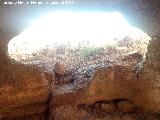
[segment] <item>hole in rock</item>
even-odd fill
[[[78,68],[82,71],[87,72],[87,76],[91,77],[92,68],[99,66],[104,66],[111,62],[117,61],[122,58],[122,56],[133,54],[138,54],[142,55],[146,53],[148,41],[150,40],[150,37],[141,30],[130,25],[120,12],[115,12],[108,13],[104,12],[60,12],[51,13],[42,18],[36,20],[32,22],[31,26],[18,35],[11,39],[8,45],[8,51],[10,58],[22,63],[29,64],[36,64],[44,67],[48,70],[53,70],[55,62],[56,63],[64,64],[66,71],[71,71]]]

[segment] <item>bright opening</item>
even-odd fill
[[[135,52],[144,53],[146,50],[148,41],[151,40],[149,36],[139,29],[131,26],[129,24],[122,14],[118,12],[107,13],[103,12],[102,13],[98,12],[55,12],[49,14],[43,18],[39,19],[33,21],[30,27],[25,30],[20,34],[12,39],[8,45],[8,52],[10,57],[18,61],[26,62],[31,63],[38,63],[42,60],[51,62],[60,61],[64,63],[67,62],[68,65],[70,61],[75,61],[75,63],[93,55],[100,54],[100,51],[103,51],[103,55],[105,59],[110,58],[104,55],[114,56],[131,52]]]

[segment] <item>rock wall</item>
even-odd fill
[[[137,92],[138,99],[139,99],[143,98],[144,100],[140,103],[146,110],[155,111],[159,112],[160,108],[159,104],[160,102],[160,68],[160,39],[159,35],[155,35],[148,46],[148,51],[146,56],[146,60],[143,65],[143,67],[140,72],[139,74],[140,74],[139,80],[137,82],[137,87],[138,85]],[[145,105],[150,104],[147,106]]]
[[[131,24],[142,29],[149,34],[152,38],[148,47],[148,51],[146,57],[146,59],[141,66],[137,74],[133,66],[126,66],[126,65],[117,63],[105,69],[98,69],[94,75],[93,79],[85,85],[85,89],[80,87],[80,82],[76,83],[59,86],[55,86],[53,76],[46,73],[35,66],[30,66],[19,64],[9,58],[7,52],[7,45],[10,39],[22,31],[28,25],[26,21],[30,19],[33,16],[37,16],[41,13],[44,14],[48,10],[56,9],[52,7],[36,6],[4,6],[3,0],[1,0],[0,3],[0,66],[0,119],[5,120],[54,120],[87,120],[91,119],[100,120],[114,119],[119,120],[134,120],[139,119],[156,120],[160,119],[160,115],[158,114],[160,111],[160,40],[159,34],[160,24],[159,20],[160,16],[160,4],[159,0],[152,1],[140,0],[128,0],[120,1],[122,0],[108,1],[94,1],[90,4],[91,0],[86,2],[78,0],[75,5],[86,8],[87,6],[95,8],[99,6],[103,7],[104,9],[117,10],[125,14],[126,18],[130,18]],[[116,114],[111,114],[106,116],[106,114],[111,112]],[[121,114],[122,112],[126,114],[123,117]],[[66,7],[67,10],[70,7]]]
[[[46,78],[45,74],[41,71],[32,66],[27,66],[14,63],[6,64],[1,64],[0,73],[1,74],[0,79],[0,104],[1,102],[0,109],[0,116],[3,117],[16,117],[25,116],[25,115],[38,113],[46,111],[48,107],[47,103],[49,95],[49,91],[50,83],[49,79]]]

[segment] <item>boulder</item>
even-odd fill
[[[112,65],[114,66],[109,66],[106,68],[102,68],[97,70],[94,75],[92,80],[89,86],[85,89],[83,97],[79,100],[78,101],[78,102],[88,104],[92,104],[98,101],[104,100],[108,101],[106,100],[126,99],[132,99],[133,92],[133,88],[134,74],[132,67],[119,65]]]

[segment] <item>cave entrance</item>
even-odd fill
[[[77,68],[83,66],[93,65],[104,66],[108,64],[108,61],[117,61],[122,56],[126,54],[135,53],[144,54],[147,49],[147,45],[150,39],[148,35],[141,30],[130,25],[120,12],[115,12],[108,13],[102,12],[87,12],[89,13],[81,12],[55,12],[49,14],[43,18],[33,21],[30,27],[25,30],[17,36],[11,39],[8,45],[8,51],[10,58],[22,63],[42,65],[42,64],[48,69],[52,69],[53,67],[52,65],[57,62],[63,63],[68,69],[72,69]]]

